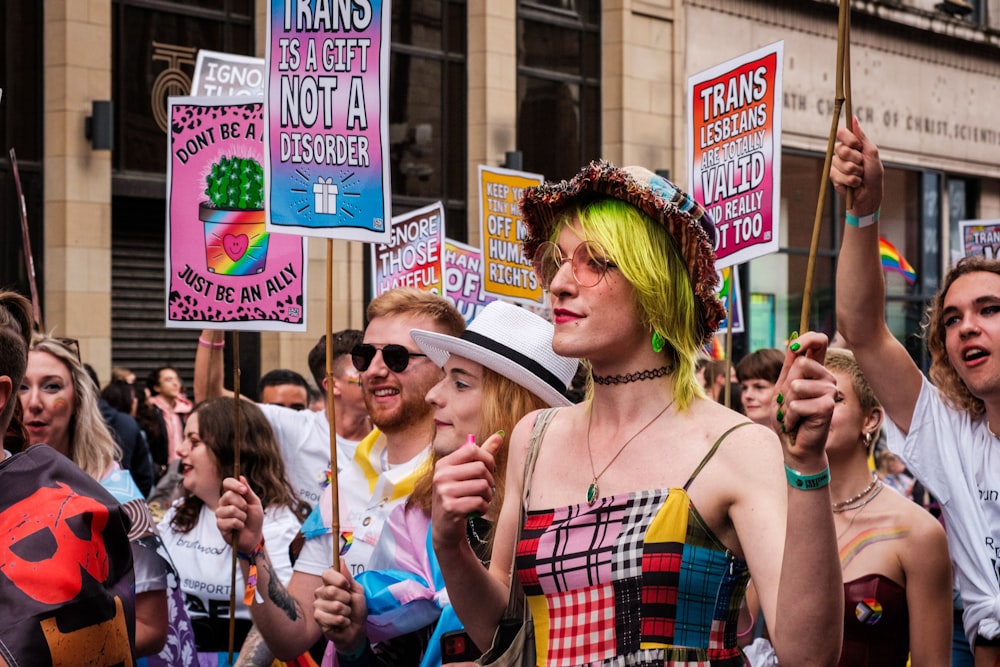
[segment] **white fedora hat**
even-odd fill
[[[415,329],[410,332],[412,339],[435,364],[443,366],[451,354],[463,357],[489,368],[525,388],[552,406],[567,406],[572,404],[565,392],[576,372],[578,361],[558,355],[552,350],[553,324],[525,309],[502,301],[493,301],[482,310],[460,337],[430,331]]]

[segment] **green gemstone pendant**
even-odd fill
[[[589,486],[587,492],[587,500],[588,506],[592,506],[595,502],[598,497],[599,489],[598,490],[597,480],[595,479]]]

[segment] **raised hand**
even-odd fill
[[[495,455],[503,441],[503,434],[497,433],[488,437],[481,447],[468,443],[438,461],[435,467],[433,483],[432,522],[435,543],[451,543],[466,539],[466,522],[470,516],[483,516],[489,511],[495,494]]]
[[[831,164],[830,178],[837,192],[843,195],[850,188],[853,192],[853,213],[859,216],[869,215],[879,208],[883,197],[883,175],[884,171],[877,146],[862,132],[858,119],[853,118],[853,131],[844,127],[838,128],[837,139]]]
[[[825,444],[834,408],[837,390],[835,377],[823,366],[829,339],[822,333],[807,332],[791,342],[776,386],[775,400],[772,412],[773,425],[780,438],[785,449],[785,461],[811,463],[825,458]]]
[[[231,541],[234,532],[238,533],[237,552],[250,553],[262,540],[263,508],[260,500],[250,487],[245,477],[241,476],[239,481],[231,477],[223,480],[223,492],[216,513],[217,527],[228,545]]]

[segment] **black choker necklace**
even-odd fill
[[[622,375],[604,376],[593,375],[592,378],[596,384],[605,385],[615,385],[624,384],[663,377],[672,371],[672,365],[666,365],[656,369],[639,371]]]

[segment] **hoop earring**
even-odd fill
[[[864,443],[865,449],[870,448],[872,441],[873,436],[871,432],[866,432],[863,436]]]

